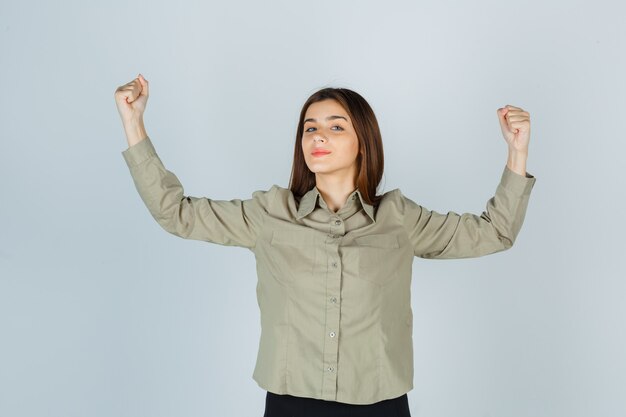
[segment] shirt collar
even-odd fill
[[[322,198],[317,187],[315,186],[304,195],[301,199],[299,204],[299,208],[297,214],[297,220],[311,213],[314,209],[317,203],[318,197]],[[375,222],[373,206],[365,202],[359,190],[357,189],[351,193],[348,197],[348,199],[354,198],[358,198],[363,208],[369,217]]]

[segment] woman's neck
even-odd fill
[[[354,179],[345,179],[331,178],[320,176],[316,176],[316,186],[328,208],[333,212],[336,212],[344,206],[350,194],[357,188],[354,182]]]

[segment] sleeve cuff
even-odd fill
[[[148,135],[146,137],[137,143],[123,151],[122,154],[128,166],[131,167],[138,165],[150,158],[157,155],[154,147]]]
[[[501,185],[505,188],[513,191],[518,194],[525,195],[530,194],[531,191],[536,181],[536,178],[528,172],[523,176],[513,171],[506,164],[502,174],[501,181]]]

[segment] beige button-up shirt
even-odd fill
[[[276,393],[356,404],[368,404],[400,396],[413,388],[413,317],[410,300],[410,284],[414,257],[436,259],[477,257],[505,250],[512,246],[522,226],[535,177],[527,173],[523,177],[505,166],[494,196],[488,202],[482,215],[453,213],[441,214],[418,205],[396,189],[386,192],[378,207],[365,203],[356,189],[343,207],[336,212],[330,210],[315,187],[298,200],[290,190],[274,184],[269,190],[256,190],[249,199],[216,200],[206,197],[186,196],[177,176],[165,168],[150,139],[146,138],[122,152],[139,194],[153,217],[163,229],[179,237],[250,249],[256,258],[258,280],[256,289],[261,319],[261,335],[253,378],[261,388]]]

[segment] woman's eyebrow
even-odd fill
[[[347,121],[346,117],[338,115],[331,115],[326,118],[326,120],[332,120],[341,118]],[[309,118],[304,120],[304,123],[311,121],[312,122],[316,122],[316,119],[312,118]]]

